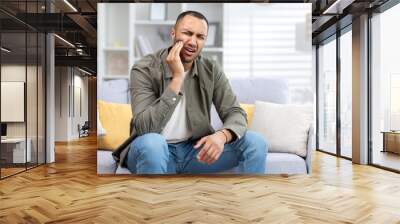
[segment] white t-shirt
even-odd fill
[[[161,133],[166,139],[168,143],[176,143],[188,140],[192,135],[192,131],[189,124],[187,115],[186,110],[186,98],[184,93],[177,105],[170,119],[164,128]],[[187,72],[186,71],[185,76],[189,73]]]

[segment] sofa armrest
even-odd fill
[[[308,133],[307,146],[307,154],[305,159],[306,163],[307,171],[308,174],[311,174],[312,170],[312,164],[311,160],[312,154],[314,143],[314,136],[313,134],[314,130],[312,126],[309,129]]]

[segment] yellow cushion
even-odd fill
[[[132,117],[131,105],[127,104],[112,103],[98,100],[98,105],[99,119],[106,133],[98,138],[98,147],[101,149],[110,150],[114,150],[128,138],[130,134],[130,121]]]
[[[247,123],[248,127],[250,126],[253,119],[254,109],[255,111],[255,105],[253,104],[240,104],[240,105],[245,111],[247,115],[248,125]]]

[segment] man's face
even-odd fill
[[[183,63],[189,63],[195,60],[200,53],[204,46],[206,40],[207,34],[207,25],[206,21],[190,15],[187,15],[181,19],[176,25],[176,26],[172,28],[171,35],[173,42],[175,43],[178,41],[183,41],[183,45],[184,44],[180,53],[180,56]]]

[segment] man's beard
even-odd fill
[[[184,57],[180,56],[182,63],[190,63],[194,61],[197,57],[198,56],[194,56],[193,59],[188,60],[187,61]]]

